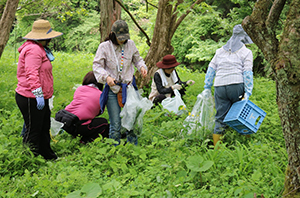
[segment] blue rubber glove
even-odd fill
[[[36,97],[37,104],[37,108],[38,110],[42,110],[44,108],[45,104],[45,102],[44,97]]]
[[[32,92],[36,98],[37,104],[37,108],[38,110],[42,110],[44,108],[45,104],[43,93],[42,88],[40,87],[36,89],[32,91]]]
[[[214,69],[212,67],[208,67],[208,69],[205,76],[205,82],[204,80],[205,86],[204,84],[204,89],[211,89],[212,84],[213,86],[213,81],[216,73]]]
[[[251,71],[244,71],[243,75],[244,85],[245,92],[244,99],[248,100],[252,93],[253,87],[253,72]]]

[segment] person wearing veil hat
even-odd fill
[[[52,30],[49,21],[40,19],[33,22],[32,31],[22,38],[26,40],[18,49],[20,54],[19,57],[17,71],[17,77],[18,81],[15,96],[16,102],[22,114],[26,128],[23,138],[23,143],[29,146],[35,156],[40,155],[48,160],[57,159],[57,156],[50,146],[50,120],[51,112],[49,108],[49,100],[53,94],[53,83],[52,66],[51,62],[55,58],[47,46],[52,39],[62,35],[63,33]]]
[[[232,105],[234,103],[242,99],[242,98],[247,99],[251,96],[253,87],[253,74],[252,70],[253,64],[253,52],[244,45],[253,43],[251,39],[240,24],[234,26],[233,30],[233,34],[226,44],[217,50],[209,65],[207,72],[206,72],[204,89],[211,90],[211,86],[214,85],[214,94],[216,111],[215,120],[215,126],[213,134],[213,138],[214,146],[220,140],[226,129],[228,126],[223,121],[225,117]]]

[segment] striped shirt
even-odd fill
[[[122,56],[122,46],[114,45],[110,40],[100,43],[93,62],[93,70],[96,78],[99,83],[106,84],[106,78],[109,76],[113,78],[118,81],[121,80],[121,82],[127,84],[131,82],[133,78],[134,73],[134,69],[133,64],[137,68],[140,73],[141,67],[144,67],[147,71],[147,67],[143,59],[140,55],[138,50],[135,45],[135,44],[132,40],[128,40],[126,44],[124,44],[123,48],[124,52],[123,59]],[[111,87],[110,87],[113,92],[118,93],[120,86],[116,85]],[[118,67],[121,64],[121,60],[123,60],[122,72],[119,72]]]
[[[253,55],[251,50],[247,48],[244,44],[243,47],[237,51],[233,53],[227,51],[222,48],[217,49],[215,54],[213,58],[209,64],[209,67],[212,67],[216,72],[215,80],[214,82],[214,86],[222,86],[226,85],[233,84],[243,83],[243,72],[246,71],[252,71],[253,63]]]

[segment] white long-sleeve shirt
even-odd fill
[[[241,48],[237,51],[233,53],[227,51],[222,48],[217,49],[215,54],[209,65],[211,67],[216,71],[216,74],[214,82],[214,86],[222,86],[226,85],[233,84],[243,83],[243,72],[246,71],[252,71],[253,65],[253,55],[251,50],[247,48],[244,44],[242,48]]]

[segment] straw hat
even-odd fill
[[[161,61],[156,64],[157,66],[158,67],[164,69],[172,68],[178,66],[180,63],[176,61],[176,59],[174,55],[168,55],[164,56],[162,61]]]
[[[27,34],[27,35],[23,37],[23,39],[32,40],[42,40],[51,39],[62,35],[63,33],[52,30],[51,26],[49,22],[50,21],[44,20],[38,20],[33,22],[32,31]]]

